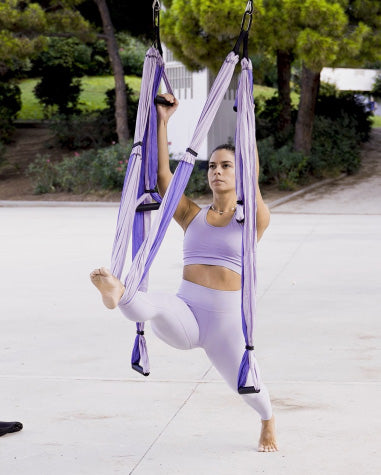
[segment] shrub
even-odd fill
[[[127,110],[127,114],[128,126],[131,133],[135,130],[137,110],[138,110],[138,103],[139,101],[135,94],[134,90],[126,83]],[[106,91],[106,100],[107,108],[102,111],[101,114],[103,120],[110,124],[114,131],[116,129],[115,116],[115,88]]]
[[[14,129],[14,122],[21,107],[21,91],[18,85],[7,82],[0,82],[0,142],[9,143]]]
[[[280,148],[275,147],[273,137],[269,137],[258,142],[258,151],[260,158],[260,172],[259,181],[262,183],[276,183],[281,189],[293,189],[305,180],[308,174],[308,157],[298,152],[293,152],[291,145],[285,145]]]
[[[51,162],[49,155],[38,155],[36,159],[30,164],[27,170],[27,174],[32,177],[32,180],[34,184],[34,194],[43,194],[56,191],[56,188],[58,184],[58,176],[57,169],[55,164]]]
[[[0,166],[6,161],[5,156],[5,146],[0,140]]]
[[[28,174],[32,179],[34,186],[34,192],[38,194],[61,191],[80,193],[84,193],[97,190],[122,190],[129,155],[132,147],[132,141],[127,147],[123,147],[117,144],[103,149],[86,151],[81,154],[75,152],[73,155],[65,157],[62,161],[53,163],[48,156],[40,156],[28,167]]]
[[[292,189],[307,181],[310,176],[319,177],[334,176],[342,172],[353,173],[358,170],[360,163],[360,144],[369,139],[371,131],[371,114],[364,106],[358,97],[352,93],[339,93],[332,85],[322,84],[316,107],[316,113],[313,132],[311,154],[307,157],[293,151],[292,146],[292,130],[289,137],[282,141],[276,131],[280,107],[279,99],[275,96],[265,101],[261,100],[257,102],[257,112],[256,116],[258,144],[261,167],[260,182],[265,183],[276,183],[279,187]],[[292,120],[295,124],[296,111],[293,111]]]
[[[277,147],[282,146],[292,139],[293,132],[293,128],[286,134],[283,132],[278,131],[278,125],[281,108],[281,102],[277,93],[267,100],[260,96],[255,98],[256,114],[256,134],[258,141],[268,137],[273,136]],[[295,108],[291,107],[291,120],[293,125],[296,122],[297,112]]]
[[[117,39],[119,47],[119,55],[120,55],[125,75],[135,75],[140,76],[142,75],[143,65],[147,48],[147,44],[144,43],[140,40],[131,36],[125,32],[121,32],[117,34]]]
[[[93,76],[91,75],[97,76],[108,75],[112,74],[109,57],[108,54],[106,41],[102,39],[98,39],[97,41],[90,45],[91,53],[89,62],[85,65],[86,71],[86,75]]]
[[[81,78],[91,57],[91,49],[77,39],[73,38],[64,39],[60,38],[49,38],[49,48],[40,54],[39,58],[35,63],[34,70],[35,74],[41,75],[41,79],[37,84],[34,90],[35,94],[39,101],[44,107],[46,116],[50,116],[56,109],[61,114],[69,114],[77,112],[80,93],[81,91]]]
[[[208,183],[207,174],[207,161],[196,160],[192,173],[190,177],[186,188],[185,193],[190,196],[196,196],[210,191]],[[173,174],[179,161],[171,159],[170,162],[170,168]]]
[[[102,126],[103,119],[100,112],[94,112],[90,113],[86,113],[66,115],[57,115],[53,116],[50,127],[55,133],[55,139],[61,147],[73,150],[102,147],[109,145],[116,140],[116,136],[115,129],[110,130],[109,124],[105,120],[105,126]]]
[[[106,100],[107,106],[105,109],[94,111],[90,113],[73,114],[68,116],[63,114],[54,116],[51,125],[51,129],[55,131],[56,139],[61,146],[72,150],[105,147],[117,141],[115,113],[115,89],[106,90]],[[138,100],[135,96],[133,90],[126,84],[126,89],[128,112],[128,124],[131,134],[135,129]]]
[[[49,117],[56,109],[61,114],[69,115],[78,111],[78,104],[81,91],[81,80],[78,78],[74,78],[70,70],[62,66],[53,66],[44,68],[43,76],[34,88],[34,92],[39,101],[44,106],[44,113],[45,117]]]
[[[328,95],[320,94],[317,101],[316,108],[316,116],[324,117],[334,120],[338,125],[342,123],[341,129],[345,135],[344,128],[350,128],[354,132],[356,141],[360,143],[369,140],[372,125],[371,120],[372,113],[364,107],[364,105],[361,101],[355,94],[344,92],[346,93],[332,94]]]
[[[357,171],[360,165],[360,141],[353,125],[352,119],[347,115],[343,115],[340,121],[327,117],[321,116],[317,116],[314,123],[313,138],[311,154],[309,161],[311,174],[318,177],[333,176],[343,172],[350,173]]]
[[[373,86],[371,93],[376,99],[381,99],[381,74],[379,74],[376,78],[374,83]]]
[[[85,193],[97,190],[122,190],[129,157],[132,147],[132,140],[126,148],[117,144],[103,149],[86,151],[80,154],[76,152],[59,162],[53,162],[48,155],[40,156],[28,167],[28,174],[31,178],[34,186],[34,193],[39,194],[62,191],[80,193]],[[207,162],[197,161],[187,187],[186,192],[191,195],[204,193],[208,191],[207,172]],[[170,159],[170,165],[172,172],[177,167],[178,161]]]

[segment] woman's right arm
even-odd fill
[[[168,187],[173,176],[169,166],[169,157],[168,144],[167,125],[170,117],[177,110],[178,102],[171,94],[163,94],[162,96],[175,105],[169,106],[157,105],[157,131],[158,153],[158,168],[157,183],[160,196],[163,197]],[[183,194],[174,215],[174,218],[185,231],[189,224],[198,212],[200,208],[193,202]]]

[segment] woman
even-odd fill
[[[109,308],[114,308],[118,305],[124,315],[132,321],[151,321],[152,329],[157,336],[172,346],[181,349],[202,347],[213,364],[230,386],[236,390],[238,372],[245,344],[241,324],[241,250],[242,226],[234,218],[236,206],[234,146],[224,145],[214,150],[209,160],[208,179],[213,195],[213,205],[201,208],[183,194],[173,218],[184,229],[184,263],[183,280],[177,295],[166,295],[152,292],[146,293],[140,292],[126,305],[118,304],[125,290],[123,284],[105,268],[96,269],[91,274],[91,280],[101,293],[104,304]],[[161,196],[165,194],[172,177],[169,164],[167,129],[168,120],[177,108],[178,102],[171,94],[164,94],[165,99],[173,103],[172,107],[157,105],[158,127],[158,189]],[[265,452],[276,451],[275,425],[267,388],[262,384],[260,393],[243,395],[244,400],[261,415],[262,427],[258,450]],[[257,202],[257,237],[259,241],[269,222],[269,211],[262,199],[257,182],[256,190]],[[247,385],[254,384],[248,380]]]

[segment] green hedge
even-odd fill
[[[128,161],[132,146],[132,141],[127,147],[123,147],[118,144],[113,145],[109,147],[97,150],[89,150],[82,153],[74,152],[74,155],[66,156],[61,162],[53,162],[48,155],[40,156],[28,167],[28,174],[31,178],[34,186],[34,193],[39,194],[49,193],[63,191],[81,194],[101,190],[120,190],[122,189]]]
[[[19,86],[10,82],[0,82],[0,143],[9,143],[14,129],[14,122],[21,107],[21,92]]]
[[[54,162],[49,155],[40,156],[28,167],[28,174],[32,180],[34,188],[34,193],[39,194],[50,193],[62,191],[79,193],[79,194],[103,190],[122,190],[129,157],[132,146],[132,141],[126,148],[117,144],[97,150],[89,150],[81,153],[75,152],[58,162]],[[185,192],[190,195],[208,192],[206,162],[196,162],[194,169]],[[171,159],[170,166],[173,172],[179,162]]]

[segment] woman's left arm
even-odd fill
[[[256,193],[257,209],[256,218],[257,238],[258,242],[260,240],[264,232],[268,226],[270,221],[270,212],[267,206],[264,202],[260,191],[258,179],[259,175],[259,159],[257,147],[256,148],[256,173],[257,177],[256,186]]]

